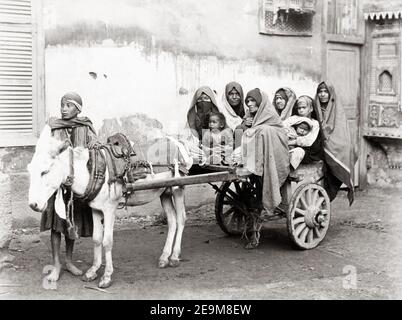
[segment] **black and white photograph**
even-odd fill
[[[402,295],[402,0],[0,0],[0,300],[128,300],[155,301],[142,309],[152,318],[196,316],[251,316],[255,311],[254,300],[400,300]],[[177,301],[198,301],[191,307],[179,307]]]

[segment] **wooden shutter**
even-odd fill
[[[33,53],[33,30],[32,19],[31,0],[0,0],[0,135],[6,133],[33,133],[34,128],[33,105],[33,63],[32,59]]]

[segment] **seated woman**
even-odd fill
[[[242,162],[245,168],[262,180],[262,206],[269,215],[273,214],[276,207],[280,204],[282,199],[280,189],[286,180],[290,171],[289,154],[286,132],[279,116],[269,101],[268,96],[258,88],[249,92],[246,97],[246,104],[249,110],[242,125],[245,129],[242,140]],[[249,218],[248,228],[251,233],[250,241],[246,246],[247,249],[252,249],[258,246],[259,242],[259,231],[261,227],[261,222],[258,216]]]
[[[205,154],[206,158],[206,164],[221,165],[227,165],[229,164],[227,160],[228,156],[230,156],[233,150],[233,131],[227,127],[225,116],[219,112],[217,113],[211,113],[209,116],[209,129],[203,133],[202,142],[202,147],[201,147]]]
[[[348,197],[350,205],[354,202],[354,186],[353,179],[354,167],[357,158],[355,154],[354,146],[352,142],[346,117],[342,107],[338,103],[334,87],[327,82],[323,82],[318,85],[316,96],[317,111],[318,119],[322,128],[324,139],[324,146],[325,160],[328,170],[325,180],[325,185],[326,189],[329,194],[331,201],[336,197],[338,191],[343,183],[348,187]]]
[[[317,138],[319,129],[319,125],[317,121],[306,117],[293,116],[284,121],[284,125],[287,132],[290,156],[290,162],[293,168],[293,169],[297,169],[304,157],[305,153],[304,149],[301,147],[308,147],[312,145]]]
[[[189,175],[205,173],[206,171],[201,168],[200,164],[205,164],[205,155],[201,148],[203,132],[209,131],[209,114],[219,112],[215,94],[212,89],[206,86],[203,86],[198,89],[193,96],[187,116],[187,129],[189,129],[183,142],[184,142],[194,161],[194,164],[190,170]]]
[[[236,127],[241,123],[243,118],[245,114],[244,103],[244,95],[242,87],[239,83],[235,82],[230,82],[225,86],[225,91],[222,96],[222,102],[220,108],[220,112],[225,116],[227,125],[230,129],[235,130]]]
[[[188,125],[192,131],[192,133],[200,142],[202,139],[202,130],[209,130],[209,114],[213,112],[219,112],[218,105],[216,101],[215,94],[209,87],[203,86],[198,89],[195,93],[192,100],[187,116]]]
[[[285,88],[280,88],[275,94],[273,102],[273,104],[276,110],[282,121],[286,120],[288,118],[292,115],[292,111],[297,99],[296,95],[292,89],[284,87]]]

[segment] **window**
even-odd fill
[[[0,0],[0,147],[8,146],[29,145],[34,144],[44,121],[45,115],[43,96],[44,85],[38,81],[43,78],[44,54],[40,44],[41,33],[38,27],[37,18],[41,8],[39,0]]]
[[[380,74],[379,79],[379,92],[384,94],[388,94],[393,93],[393,79],[391,73],[388,71],[384,71]]]
[[[330,34],[334,34],[350,36],[362,36],[364,25],[364,21],[361,10],[361,0],[328,0],[328,5],[327,20],[328,18],[327,32]]]
[[[315,0],[260,0],[261,9],[260,22],[260,33],[266,34],[277,35],[302,36],[312,36],[313,17],[315,10]]]

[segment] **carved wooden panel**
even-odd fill
[[[397,56],[397,44],[395,43],[380,43],[378,46],[378,58],[398,57]]]
[[[392,105],[373,104],[370,105],[369,120],[369,128],[399,128],[400,124],[399,115],[399,109],[398,105]]]

